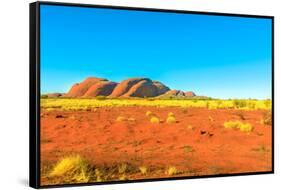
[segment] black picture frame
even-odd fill
[[[222,177],[233,176],[255,175],[260,174],[270,174],[274,173],[274,16],[253,15],[243,14],[223,13],[180,10],[159,9],[153,8],[129,7],[124,6],[98,5],[84,4],[70,3],[48,2],[42,2],[38,1],[29,4],[29,16],[30,14],[29,23],[30,55],[29,96],[29,183],[30,187],[37,188],[65,187],[80,186],[114,184],[157,181],[178,180],[200,178]],[[172,177],[168,178],[146,179],[134,180],[91,183],[67,184],[59,185],[53,185],[41,186],[40,183],[40,5],[70,6],[79,7],[99,8],[123,10],[145,11],[187,14],[214,15],[212,16],[225,16],[253,18],[261,18],[270,19],[272,23],[272,50],[271,54],[272,58],[272,95],[271,100],[272,98],[272,170],[264,172],[253,172],[229,174],[208,175],[200,176]]]

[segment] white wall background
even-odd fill
[[[22,0],[2,0],[0,6],[0,112],[0,189],[11,189],[15,190],[22,189],[29,189],[28,183],[28,107],[29,53],[29,4],[30,0],[26,1]],[[60,0],[63,2],[69,2],[95,4],[114,5],[174,9],[236,13],[268,15],[275,15],[275,98],[275,116],[280,113],[281,108],[279,98],[281,95],[279,82],[281,77],[280,66],[280,56],[281,12],[281,4],[279,0],[66,0]],[[276,189],[281,186],[280,161],[280,123],[280,118],[276,117],[275,132],[275,164],[276,174],[252,176],[232,177],[201,179],[184,180],[142,183],[115,185],[92,186],[80,188],[75,187],[71,189],[114,190],[130,190],[155,189],[168,190],[175,189],[179,190],[184,189],[212,189],[221,190],[253,189],[257,190]]]

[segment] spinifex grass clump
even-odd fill
[[[166,120],[167,123],[176,123],[176,119],[174,114],[171,112],[170,113],[169,111],[168,116]]]
[[[160,123],[160,119],[155,115],[157,114],[152,113],[154,112],[148,111],[146,112],[146,116],[150,118],[150,122],[156,124]]]
[[[253,126],[252,128],[251,124],[247,123],[246,124],[242,124],[240,127],[240,131],[245,132],[251,132],[253,130]]]
[[[238,129],[243,132],[251,132],[253,129],[252,125],[249,123],[243,123],[240,121],[229,121],[224,123],[224,128],[231,129]]]
[[[102,175],[103,175],[101,171],[100,170],[96,168],[94,171],[95,173],[96,181],[98,182],[102,182],[103,180],[102,179]]]
[[[174,113],[170,112],[168,114],[169,117],[175,117]]]
[[[49,177],[56,177],[65,183],[85,183],[89,182],[91,176],[90,167],[86,160],[85,160],[78,155],[75,155],[71,156],[65,157],[57,162],[54,166],[49,175]]]
[[[118,116],[116,119],[117,123],[118,122],[126,121],[127,119],[127,118],[122,116]]]
[[[165,174],[169,175],[170,176],[178,174],[178,172],[176,168],[177,167],[171,166],[167,168]]]
[[[139,169],[141,173],[141,174],[146,175],[147,174],[147,170],[148,170],[146,166],[140,166]]]
[[[176,123],[176,121],[175,117],[170,116],[168,117],[167,118],[166,122],[169,123]]]
[[[154,115],[151,111],[147,111],[146,114],[147,118],[148,117],[154,116]]]
[[[154,116],[150,118],[150,122],[153,123],[158,124],[156,123],[160,123],[160,121],[158,117]]]

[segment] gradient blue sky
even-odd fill
[[[271,19],[249,18],[186,14],[151,12],[89,8],[46,5],[41,5],[40,13],[41,17],[40,23],[41,31],[40,37],[41,43],[41,93],[54,92],[67,92],[73,84],[81,81],[90,76],[103,77],[117,82],[130,77],[148,77],[154,80],[159,80],[171,88],[187,91],[194,91],[196,94],[219,98],[255,98],[262,99],[271,97]]]

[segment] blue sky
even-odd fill
[[[81,81],[90,76],[102,77],[117,82],[130,77],[148,77],[152,79],[161,81],[172,89],[178,89],[186,91],[194,91],[196,94],[219,98],[255,98],[262,99],[271,97],[271,19],[232,17],[204,15],[118,10],[46,5],[41,5],[40,35],[41,45],[41,93],[54,92],[67,92],[73,84]]]

